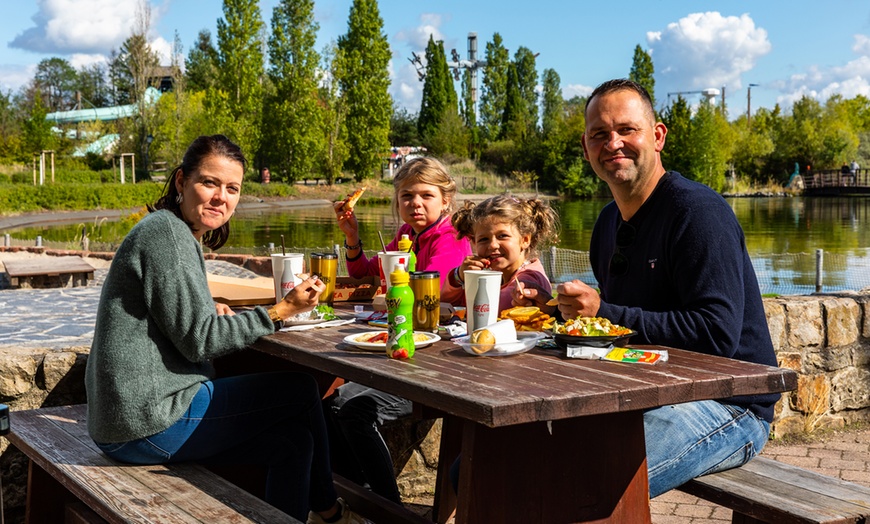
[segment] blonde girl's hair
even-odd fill
[[[458,234],[458,238],[468,238],[474,241],[474,225],[484,221],[490,221],[514,224],[521,235],[530,235],[530,244],[527,252],[529,256],[538,256],[538,247],[546,243],[553,244],[558,243],[558,217],[555,211],[545,202],[536,198],[524,199],[505,194],[489,198],[477,204],[466,200],[464,207],[454,213],[452,223]]]
[[[398,217],[399,201],[399,193],[405,187],[418,183],[422,183],[439,187],[443,200],[447,201],[447,214],[452,213],[456,207],[456,200],[457,186],[444,164],[432,157],[419,157],[411,160],[402,165],[393,179],[394,191],[394,212]]]

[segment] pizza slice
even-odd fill
[[[367,187],[364,186],[358,189],[351,195],[346,199],[344,204],[342,208],[343,211],[353,211],[356,204],[364,192],[366,191]]]

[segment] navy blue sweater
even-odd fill
[[[623,235],[617,249],[616,232],[622,220],[615,202],[608,204],[599,215],[591,240],[590,257],[594,273],[600,286],[602,302],[598,315],[638,331],[630,342],[662,345],[773,366],[777,363],[769,333],[757,280],[746,249],[743,232],[732,210],[723,198],[706,186],[686,179],[676,172],[667,172],[651,196],[628,222],[635,230],[635,235]],[[769,422],[773,420],[773,408],[780,395],[776,394],[724,398],[723,402],[747,407]],[[616,250],[627,259],[627,266],[614,265],[611,275],[610,260]]]

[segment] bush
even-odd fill
[[[56,210],[122,209],[145,206],[156,201],[162,190],[162,185],[152,183],[132,184],[62,184],[56,183],[41,186],[25,185],[0,186],[0,208],[6,213],[31,212]]]

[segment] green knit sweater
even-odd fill
[[[125,442],[155,434],[167,428],[177,421],[189,406],[201,383],[214,375],[210,359],[244,348],[261,336],[272,333],[274,326],[265,308],[260,307],[232,316],[218,316],[209,290],[201,247],[186,224],[169,211],[161,210],[147,215],[129,233],[116,253],[102,289],[92,346],[86,369],[86,386],[88,401],[88,430],[93,440],[103,443]]]

